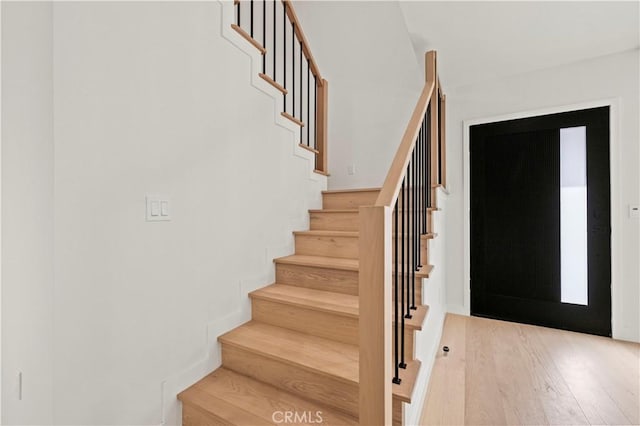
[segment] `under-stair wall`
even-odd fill
[[[252,86],[254,52],[233,45],[223,36],[222,13],[233,13],[219,2],[128,3],[124,2],[57,2],[52,5],[53,68],[52,115],[54,147],[44,160],[42,150],[23,161],[51,167],[53,178],[47,181],[54,189],[53,213],[47,212],[53,226],[53,295],[41,303],[53,306],[52,336],[32,336],[32,341],[53,341],[52,359],[42,364],[53,370],[53,400],[53,424],[179,424],[175,393],[220,362],[214,338],[249,317],[250,303],[245,294],[275,277],[272,259],[293,252],[293,230],[308,228],[308,209],[320,207],[320,191],[326,188],[326,177],[313,173],[312,156],[297,146],[295,127],[279,122],[278,96]],[[145,222],[145,193],[165,194],[170,198],[171,222]],[[23,407],[33,402],[37,371],[23,365]],[[3,169],[3,182],[30,181],[27,169]],[[15,397],[17,371],[7,371],[6,397]],[[34,422],[5,406],[4,416],[13,424]],[[21,327],[21,322],[3,321],[3,327]],[[27,303],[12,308],[31,312]]]
[[[433,228],[438,237],[429,240],[429,263],[435,266],[428,279],[423,281],[423,299],[429,306],[429,313],[423,326],[423,332],[416,334],[416,358],[422,360],[422,367],[414,389],[415,403],[403,405],[405,425],[412,426],[418,426],[421,415],[435,356],[440,349],[439,345],[446,311],[446,284],[447,280],[446,271],[446,244],[448,236],[447,229],[447,217],[450,213],[447,204],[449,196],[448,192],[442,188],[436,188],[436,203],[439,210],[433,213]]]

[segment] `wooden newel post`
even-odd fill
[[[318,82],[318,95],[317,106],[318,110],[317,123],[317,144],[316,149],[320,152],[317,154],[316,169],[322,172],[328,173],[327,154],[328,156],[328,145],[327,141],[328,135],[328,84],[327,80],[323,79]]]
[[[391,346],[392,324],[391,312],[392,308],[391,291],[392,272],[391,267],[391,208],[384,206],[364,206],[359,208],[360,226],[359,305],[359,423],[364,426],[379,426],[392,425],[392,355]]]
[[[431,181],[432,185],[438,183],[438,157],[439,153],[438,134],[439,106],[438,91],[439,91],[436,65],[437,57],[435,51],[426,52],[425,63],[426,70],[425,71],[427,84],[428,83],[434,82],[434,90],[430,101],[431,115],[430,129],[431,139],[431,162],[430,167]],[[432,199],[435,199],[435,188],[431,188]]]

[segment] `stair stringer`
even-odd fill
[[[410,426],[419,425],[431,373],[441,338],[446,310],[446,277],[445,273],[446,239],[446,208],[448,193],[441,188],[436,188],[436,205],[441,210],[432,212],[433,218],[433,227],[432,231],[438,233],[437,237],[428,241],[429,263],[435,266],[433,271],[423,284],[423,303],[429,305],[429,312],[422,331],[416,334],[416,357],[423,361],[414,389],[415,401],[411,404],[403,404],[405,424]]]
[[[273,99],[274,124],[290,131],[292,136],[292,155],[308,161],[309,167],[309,173],[308,178],[313,181],[317,181],[324,182],[326,187],[327,177],[318,173],[314,172],[315,166],[315,159],[313,153],[304,149],[299,146],[300,140],[299,136],[300,128],[289,120],[282,117],[280,112],[284,110],[283,106],[284,102],[282,94],[272,86],[259,77],[259,73],[261,73],[262,55],[257,51],[258,50],[231,28],[234,16],[234,2],[231,0],[217,0],[221,8],[221,35],[238,49],[250,58],[251,77],[250,81],[252,86]]]

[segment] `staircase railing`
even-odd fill
[[[262,55],[262,71],[259,76],[282,93],[283,99],[283,107],[282,116],[300,127],[299,143],[301,147],[315,153],[315,171],[326,175],[328,171],[327,160],[328,85],[327,81],[323,79],[296,14],[291,0],[242,0],[235,0],[235,23],[231,27],[259,50]]]
[[[375,205],[360,207],[359,321],[359,378],[360,388],[359,401],[360,425],[390,425],[392,421],[392,387],[402,384],[402,372],[407,365],[404,347],[405,319],[409,319],[416,308],[415,292],[416,274],[427,262],[422,239],[430,231],[427,210],[434,205],[435,187],[444,184],[445,169],[444,146],[444,115],[440,113],[444,100],[436,72],[436,51],[426,52],[426,81]]]

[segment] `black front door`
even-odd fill
[[[611,336],[611,305],[609,107],[599,108],[472,126],[470,130],[471,192],[471,314],[475,315],[540,325],[607,336]]]

